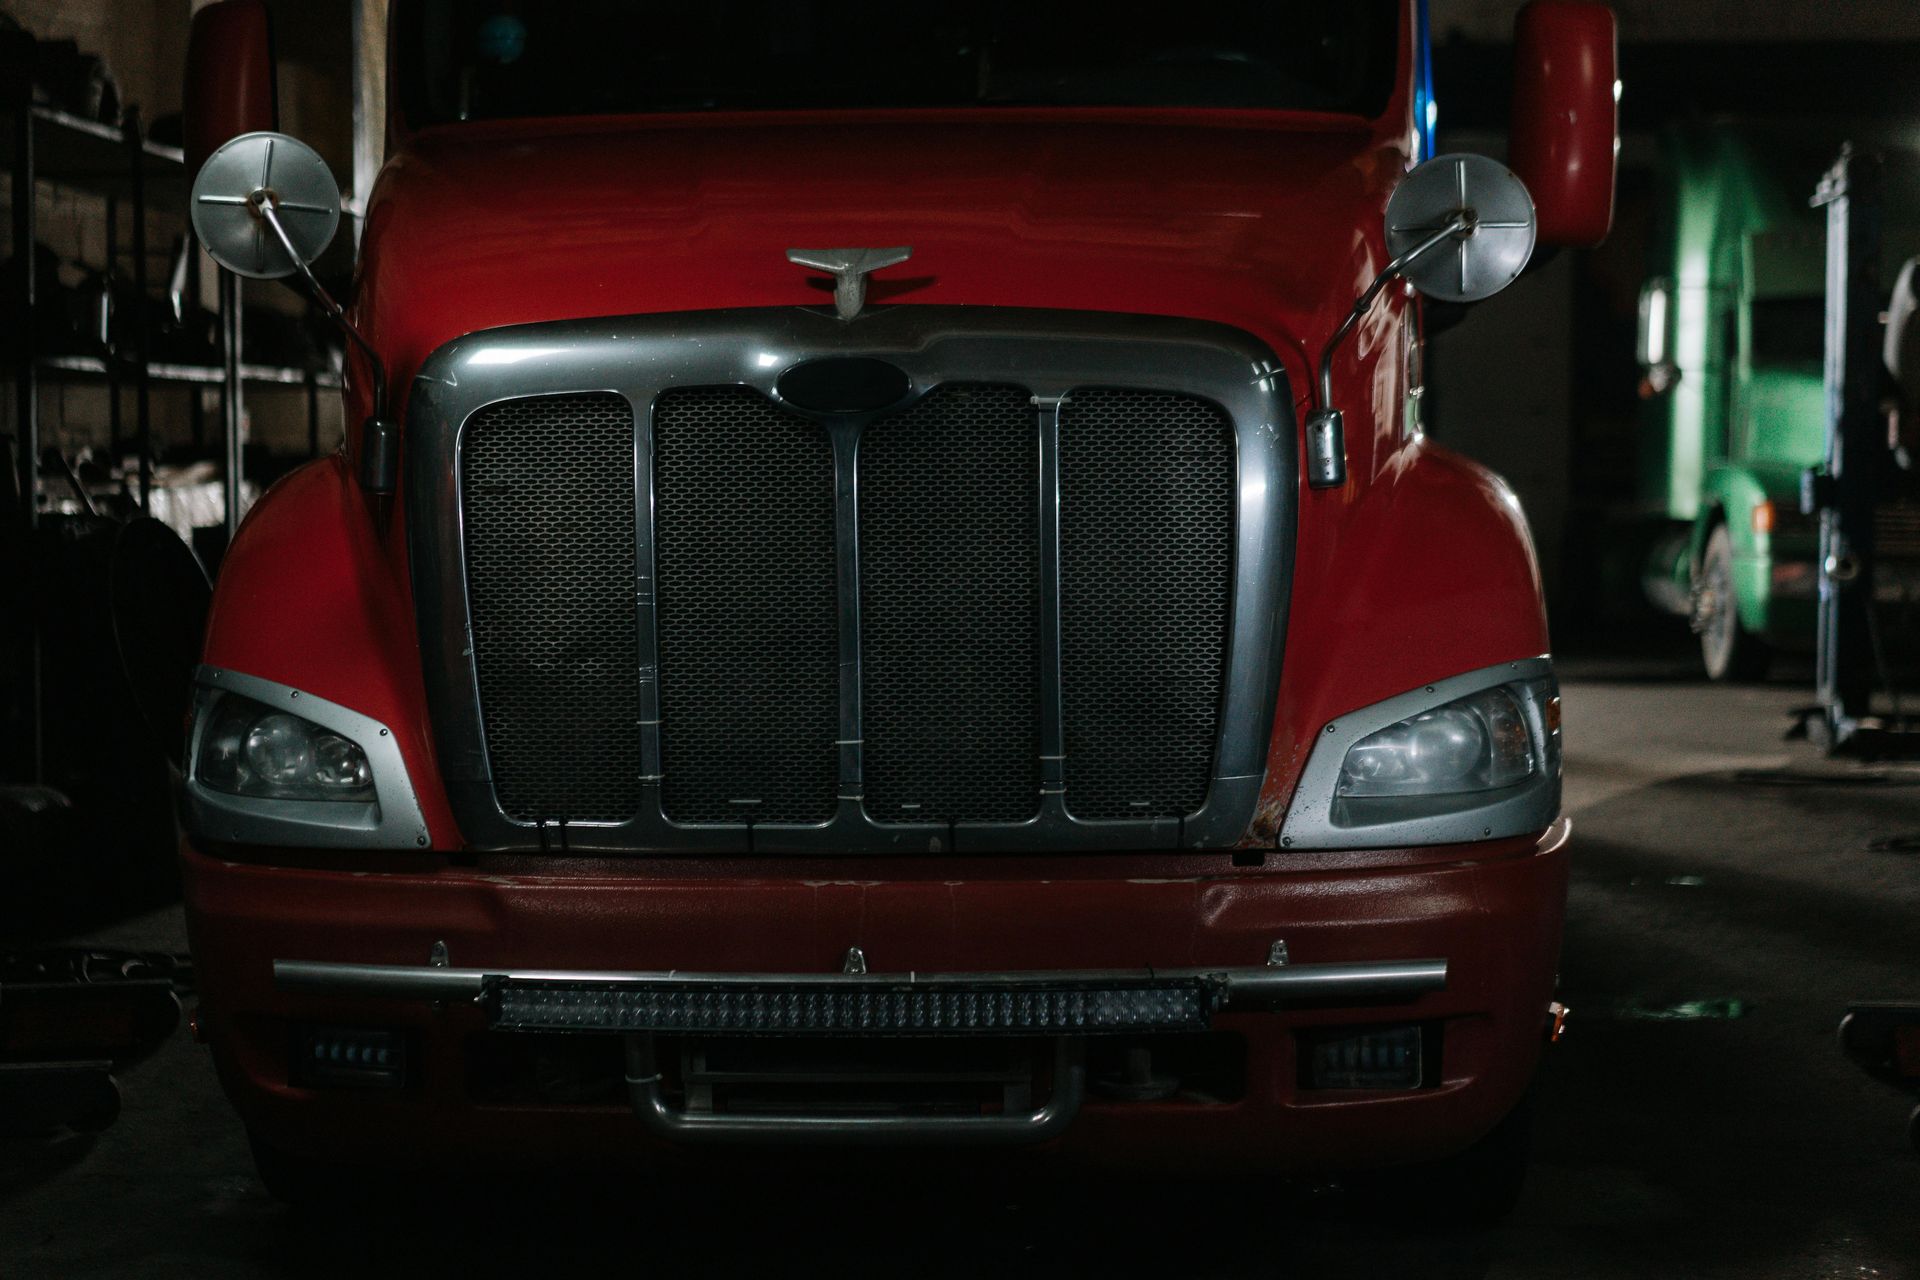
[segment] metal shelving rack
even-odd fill
[[[181,150],[143,138],[135,112],[118,129],[37,104],[13,104],[4,155],[16,192],[32,191],[41,180],[88,192],[108,201],[108,257],[114,258],[119,205],[125,201],[132,209],[131,280],[136,297],[146,298],[149,288],[145,214],[150,207],[185,209],[188,182]],[[13,353],[18,411],[20,486],[23,499],[37,492],[39,433],[37,390],[41,381],[95,380],[110,386],[116,419],[121,385],[133,387],[135,400],[135,441],[140,460],[139,504],[146,511],[150,496],[151,412],[148,396],[152,385],[221,385],[225,393],[230,376],[223,366],[158,362],[146,358],[150,343],[144,312],[137,316],[132,355],[121,357],[42,353],[36,330],[37,293],[32,248],[36,235],[34,202],[16,198],[13,210],[13,250],[23,286],[10,301],[18,316],[17,343]],[[340,384],[332,371],[242,363],[237,368],[238,382],[262,386],[302,387],[311,394]],[[231,431],[239,426],[236,403],[223,405],[222,420]],[[222,317],[222,334],[238,328],[238,317]],[[228,488],[237,491],[237,476]]]
[[[150,511],[152,442],[151,390],[156,386],[189,388],[197,406],[200,387],[220,385],[227,535],[230,539],[238,521],[242,474],[242,401],[245,385],[306,389],[310,440],[317,448],[317,397],[320,389],[340,386],[333,371],[240,363],[242,301],[236,281],[223,280],[220,292],[222,365],[203,365],[151,361],[147,212],[156,207],[178,210],[184,222],[189,182],[181,150],[146,138],[137,111],[129,110],[118,129],[31,101],[31,76],[14,67],[1,111],[9,118],[0,132],[0,157],[12,178],[11,242],[15,265],[12,296],[1,300],[15,315],[14,346],[10,353],[16,402],[14,462],[19,503],[30,544],[41,521],[39,390],[43,382],[91,382],[108,387],[111,442],[121,441],[122,389],[132,388],[138,473],[137,504],[143,514]],[[36,279],[36,193],[43,182],[106,200],[108,272],[117,265],[120,209],[131,209],[129,277],[138,305],[128,351],[104,355],[47,352],[38,328],[41,281]],[[35,783],[45,780],[42,663],[36,606],[20,610],[33,633],[23,693],[33,704],[27,757]]]

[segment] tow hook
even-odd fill
[[[1547,1008],[1548,1022],[1546,1030],[1546,1039],[1549,1044],[1555,1044],[1560,1041],[1564,1033],[1566,1023],[1571,1011],[1569,1007],[1557,1001],[1550,1001]]]

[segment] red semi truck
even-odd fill
[[[1422,435],[1420,296],[1470,302],[1516,278],[1535,244],[1593,244],[1610,224],[1616,125],[1613,16],[1602,6],[1539,0],[1519,17],[1512,168],[1431,148],[1424,7],[1413,0],[1194,4],[541,6],[395,0],[386,149],[342,323],[351,339],[345,446],[274,485],[246,518],[221,570],[195,690],[180,845],[204,1037],[272,1186],[311,1194],[332,1168],[603,1157],[658,1163],[710,1144],[996,1146],[1059,1165],[1282,1173],[1413,1167],[1428,1196],[1492,1208],[1516,1186],[1526,1092],[1550,1026],[1567,879],[1557,696],[1534,556],[1519,505],[1498,477]],[[270,45],[258,0],[222,0],[196,15],[188,91],[196,226],[222,264],[250,275],[299,275],[333,232],[339,191],[310,151],[273,132]]]

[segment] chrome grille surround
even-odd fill
[[[871,311],[849,323],[810,309],[758,309],[551,323],[479,332],[451,341],[429,357],[414,385],[408,415],[408,524],[426,681],[442,777],[467,844],[475,850],[565,849],[578,852],[967,853],[1222,847],[1239,843],[1253,818],[1271,734],[1290,580],[1297,485],[1297,437],[1287,385],[1270,350],[1246,333],[1225,326],[1159,317],[1006,309],[901,306]],[[655,591],[654,416],[663,395],[677,388],[744,387],[778,403],[778,375],[803,360],[838,355],[874,356],[905,370],[916,398],[950,384],[1017,385],[1031,393],[1037,439],[1039,779],[1037,814],[1021,821],[914,822],[866,811],[862,694],[861,561],[856,452],[863,421],[853,416],[825,420],[835,445],[839,659],[836,799],[831,817],[819,822],[674,822],[662,804],[661,689]],[[621,394],[635,409],[634,484],[637,495],[635,617],[640,646],[640,801],[637,816],[623,821],[516,821],[501,809],[491,775],[472,642],[460,479],[464,429],[480,409],[512,399],[598,392]],[[1180,815],[1094,820],[1071,811],[1062,699],[1061,415],[1074,392],[1117,389],[1210,401],[1232,426],[1231,583],[1208,786],[1199,806]]]

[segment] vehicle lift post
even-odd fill
[[[1870,708],[1876,671],[1885,679],[1890,700],[1897,698],[1874,616],[1874,509],[1888,496],[1894,463],[1880,407],[1884,382],[1879,289],[1884,200],[1883,165],[1878,156],[1856,154],[1848,146],[1820,184],[1811,203],[1827,210],[1825,381],[1828,422],[1825,466],[1803,475],[1802,507],[1820,516],[1817,681],[1819,704],[1807,726],[1830,752],[1855,751],[1876,754],[1912,750],[1920,735],[1906,730],[1896,700],[1887,719],[1875,719]],[[1920,1092],[1920,1002],[1866,1001],[1851,1005],[1838,1030],[1844,1054],[1875,1078],[1910,1092]],[[1910,1142],[1920,1150],[1920,1105],[1907,1120]]]
[[[1886,378],[1882,357],[1879,280],[1884,208],[1883,163],[1878,155],[1856,153],[1848,146],[1822,180],[1810,203],[1827,211],[1825,370],[1827,441],[1825,465],[1803,475],[1802,510],[1819,516],[1819,580],[1816,681],[1818,704],[1808,722],[1809,732],[1830,751],[1884,752],[1920,749],[1902,733],[1897,702],[1890,717],[1875,718],[1871,706],[1877,674],[1887,683],[1889,696],[1896,699],[1874,612],[1874,511],[1887,494],[1895,460],[1886,439],[1880,396]]]

